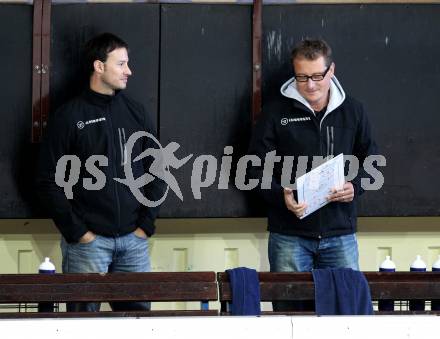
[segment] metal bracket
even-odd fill
[[[47,65],[42,64],[40,65],[36,65],[35,64],[34,69],[37,74],[47,74],[49,69],[49,66]]]

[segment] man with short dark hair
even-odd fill
[[[158,208],[152,208],[142,205],[135,197],[129,188],[119,182],[114,178],[125,178],[124,166],[128,159],[133,159],[147,149],[153,147],[150,141],[137,141],[131,151],[131,157],[127,153],[126,142],[132,134],[139,131],[145,131],[154,135],[154,127],[142,105],[130,98],[122,90],[126,89],[128,78],[132,73],[128,65],[128,45],[118,37],[109,33],[104,33],[90,40],[85,47],[85,64],[89,77],[89,85],[81,95],[62,106],[51,117],[42,147],[37,180],[40,198],[62,235],[61,247],[63,258],[63,273],[134,272],[146,272],[150,270],[148,239],[155,231],[154,223],[158,213]],[[159,199],[163,196],[164,186],[162,181],[157,178],[144,187],[143,194]],[[113,310],[149,310],[149,302],[122,302],[112,304]],[[59,182],[72,175],[75,171],[79,171],[79,177],[72,189],[72,197],[68,198]],[[69,311],[99,311],[99,303],[74,303],[67,306]],[[147,160],[130,163],[135,178],[149,172],[149,162]],[[72,160],[70,172],[65,175],[65,168],[59,173],[60,158],[67,155],[80,160],[80,170]],[[99,155],[103,160],[97,160]]]
[[[294,77],[281,86],[282,98],[278,98],[264,108],[265,114],[256,126],[250,148],[250,154],[256,154],[263,160],[268,152],[276,151],[277,157],[294,156],[292,171],[294,180],[299,157],[309,157],[308,167],[310,171],[313,157],[318,156],[324,158],[340,154],[357,156],[360,166],[368,155],[376,154],[376,146],[371,136],[370,125],[362,106],[358,101],[346,95],[341,85],[334,75],[335,67],[329,45],[323,39],[304,39],[292,51],[292,63],[294,71]],[[358,270],[358,248],[356,236],[356,199],[363,191],[360,181],[366,172],[361,169],[352,182],[346,182],[341,190],[335,191],[327,197],[330,203],[304,218],[300,219],[306,208],[306,203],[298,204],[296,191],[281,185],[282,164],[276,162],[270,190],[259,190],[268,208],[269,252],[270,270],[274,272],[295,271],[310,271],[315,268],[350,268]],[[275,310],[287,310],[293,305],[274,303]],[[256,176],[262,176],[262,170],[252,173]]]

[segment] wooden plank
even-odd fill
[[[213,301],[218,299],[217,286],[214,272],[184,272],[162,273],[151,272],[147,273],[123,273],[101,274],[56,274],[52,275],[34,274],[22,274],[0,275],[0,303],[48,302],[93,301],[188,301]]]
[[[56,301],[60,302],[77,301],[153,301],[186,301],[217,300],[217,287],[216,283],[196,282],[145,282],[143,283],[83,283],[71,284],[73,283],[51,284],[19,285],[13,284],[0,285],[0,302],[6,303],[17,302],[37,302]]]
[[[371,295],[373,300],[380,299],[394,299],[398,300],[415,299],[440,299],[440,274],[433,272],[365,272],[365,275],[369,283]]]
[[[365,276],[369,282],[382,282],[386,281],[397,282],[427,282],[431,281],[440,282],[440,275],[436,272],[363,272]]]
[[[23,284],[46,283],[78,283],[83,282],[98,283],[121,282],[137,282],[141,281],[146,282],[154,282],[158,281],[163,282],[216,282],[216,276],[215,272],[157,272],[135,273],[125,273],[120,272],[116,273],[109,273],[105,274],[94,273],[72,274],[55,274],[51,275],[39,274],[0,274],[0,284]]]
[[[389,299],[405,300],[408,299],[440,299],[440,286],[438,282],[425,282],[421,283],[411,282],[399,282],[394,283],[390,282],[384,282],[380,283],[370,283],[370,289],[372,300]]]
[[[99,312],[45,312],[41,313],[37,312],[10,312],[0,313],[0,319],[46,318],[95,318],[118,317],[159,317],[182,316],[218,316],[219,314],[217,310],[159,310],[157,311],[138,311],[116,312],[109,311]]]
[[[303,282],[313,282],[313,278],[310,272],[258,272],[259,282],[284,282],[288,281]],[[229,278],[227,273],[223,272],[219,272],[217,275],[217,280],[220,282],[229,282]]]
[[[260,295],[261,301],[277,301],[300,300],[313,300],[315,296],[314,293],[314,283],[288,282],[290,283],[282,282],[260,282]],[[232,295],[231,288],[229,283],[223,283],[219,291],[221,301],[232,301]]]
[[[432,299],[440,299],[440,273],[432,272],[363,272],[369,284],[372,298],[373,300],[388,299],[400,300],[417,299],[429,300]],[[261,301],[296,300],[310,300],[314,299],[314,288],[313,277],[311,273],[259,273]],[[232,301],[232,296],[229,281],[226,273],[218,273],[220,301]]]

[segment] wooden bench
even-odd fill
[[[369,284],[371,295],[373,301],[384,300],[406,301],[409,300],[440,300],[440,274],[435,272],[364,272],[366,278]],[[269,302],[280,301],[299,301],[314,300],[315,294],[313,278],[311,272],[303,273],[278,273],[260,272],[259,276],[261,301]],[[219,295],[221,306],[221,314],[225,315],[229,314],[228,304],[232,301],[232,297],[228,274],[224,272],[216,274],[219,286]],[[399,310],[395,311],[384,312],[376,311],[375,314],[415,314],[420,313],[425,314],[429,313],[440,314],[440,311],[417,311]],[[270,312],[266,311],[261,314],[288,314],[292,315],[301,314],[314,314],[314,312]]]
[[[218,310],[209,310],[209,301],[218,301],[217,285],[215,272],[176,272],[160,273],[153,272],[149,273],[123,273],[101,274],[6,274],[0,275],[0,304],[35,303],[96,302],[139,301],[162,302],[182,302],[197,301],[201,303],[200,309],[190,310],[133,311],[121,312],[104,311],[100,312],[6,312],[0,313],[0,318],[65,317],[140,316],[155,316],[218,315]]]

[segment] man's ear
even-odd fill
[[[95,60],[93,64],[94,67],[94,71],[101,74],[104,72],[105,67],[103,62],[99,60]]]
[[[335,63],[333,62],[332,61],[331,70],[334,76],[335,72]]]

